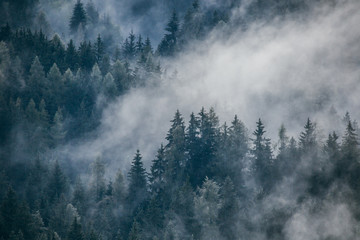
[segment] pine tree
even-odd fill
[[[143,47],[143,51],[145,55],[146,56],[150,54],[153,54],[153,50],[150,39],[149,38],[148,36],[145,40],[144,46]]]
[[[98,34],[97,40],[95,44],[94,43],[94,47],[95,57],[96,63],[100,65],[101,64],[105,53],[104,44],[101,38],[100,34]]]
[[[30,91],[33,98],[35,102],[39,102],[43,97],[46,92],[47,92],[48,86],[46,83],[45,72],[44,74],[44,69],[37,56],[36,56],[30,68],[30,75],[27,82],[27,86],[29,91]]]
[[[226,239],[230,240],[232,239],[236,239],[237,235],[236,228],[234,224],[237,220],[237,214],[239,214],[240,208],[238,199],[236,193],[235,187],[233,183],[230,178],[226,178],[224,183],[220,190],[222,202],[221,206],[219,210],[218,221],[220,231],[222,235]]]
[[[139,150],[137,150],[137,151],[134,158],[132,162],[131,168],[128,174],[129,182],[129,187],[128,202],[129,202],[131,206],[135,207],[138,203],[140,203],[146,198],[147,194],[147,185],[146,172],[144,167],[143,166],[142,157]]]
[[[197,194],[194,200],[194,204],[196,217],[199,222],[201,226],[201,233],[202,239],[220,239],[217,222],[218,214],[221,206],[220,197],[220,192],[219,194],[220,187],[216,182],[211,180],[206,177],[201,188],[199,189]]]
[[[64,140],[66,137],[67,132],[65,129],[64,122],[64,118],[62,112],[62,110],[59,106],[54,116],[53,123],[53,125],[50,130],[54,145],[56,146],[58,144],[62,144]]]
[[[105,183],[105,177],[104,179],[105,173],[105,165],[101,157],[97,157],[95,161],[92,166],[92,191],[94,195],[94,197],[97,202],[102,200],[104,196],[106,188]]]
[[[50,174],[48,182],[47,191],[48,197],[50,202],[53,202],[60,198],[61,195],[66,193],[67,189],[67,181],[66,177],[62,171],[58,162],[56,160],[53,168]]]
[[[84,233],[83,235],[81,224],[79,223],[78,222],[77,218],[75,217],[71,226],[69,230],[69,231],[67,239],[70,240],[84,240]]]
[[[257,123],[257,127],[253,134],[255,138],[253,140],[253,146],[252,153],[254,157],[254,168],[255,176],[258,182],[265,192],[266,193],[269,189],[271,185],[271,181],[270,181],[272,173],[272,153],[270,143],[270,139],[264,137],[265,132],[263,123],[260,118]]]
[[[305,153],[314,153],[317,144],[316,139],[315,125],[311,122],[309,118],[308,117],[306,125],[304,126],[304,130],[300,135],[299,146],[302,152]]]
[[[180,37],[181,35],[181,40],[182,44],[183,44],[194,39],[195,39],[199,38],[202,32],[203,24],[203,17],[201,13],[200,14],[199,4],[198,0],[195,0],[192,5],[191,7],[186,13],[184,17],[184,23],[183,21]]]
[[[175,10],[174,10],[168,23],[165,29],[167,32],[161,41],[158,47],[158,53],[163,56],[170,56],[174,55],[177,50],[177,43],[179,27],[179,23],[177,15]]]
[[[166,139],[168,142],[165,148],[167,165],[165,174],[167,183],[173,188],[174,184],[179,184],[183,176],[183,172],[186,162],[186,157],[185,152],[186,148],[185,135],[185,127],[183,118],[178,109],[172,121],[171,119],[172,124],[166,137]]]
[[[51,85],[57,88],[60,87],[62,76],[58,67],[56,63],[54,63],[52,67],[50,69],[47,77],[49,82],[51,83]]]
[[[66,67],[70,69],[73,71],[77,70],[79,63],[79,57],[72,39],[68,43],[66,51],[65,56]]]
[[[90,76],[90,85],[92,88],[96,93],[100,91],[101,90],[103,78],[100,70],[98,64],[95,63],[95,64],[92,69]]]
[[[140,229],[140,227],[137,221],[135,219],[132,225],[130,233],[129,232],[128,240],[140,240],[142,239]]]
[[[1,236],[2,236],[6,239],[9,237],[12,231],[17,230],[17,222],[16,224],[17,218],[17,213],[19,205],[18,202],[16,195],[12,187],[9,187],[5,196],[5,197],[2,202],[0,210],[1,214],[1,218],[4,224],[4,226],[0,229],[1,231]]]
[[[167,162],[165,158],[165,149],[162,144],[161,146],[158,150],[156,157],[152,162],[150,179],[151,187],[152,192],[156,194],[157,193],[164,187],[165,181],[165,171],[167,166]]]
[[[86,193],[82,182],[80,178],[78,180],[77,178],[75,185],[72,199],[72,203],[79,211],[80,215],[83,215],[85,212],[87,207],[86,204]]]
[[[136,37],[132,30],[129,34],[129,35],[125,40],[124,44],[123,45],[123,54],[125,58],[126,59],[131,61],[132,60],[133,60],[136,54]]]
[[[118,203],[122,203],[125,198],[126,192],[125,186],[124,179],[122,172],[119,170],[117,173],[115,180],[113,184],[113,194],[115,199]]]
[[[111,73],[107,73],[103,79],[102,88],[103,88],[103,92],[105,95],[106,96],[110,98],[108,99],[112,99],[118,95],[117,87],[115,83],[115,81]]]
[[[137,55],[139,56],[143,53],[144,49],[144,44],[142,40],[142,37],[139,33],[138,40],[137,39],[136,44],[135,46]]]
[[[130,86],[130,82],[128,80],[125,66],[118,60],[113,64],[111,71],[111,73],[114,78],[115,83],[117,87],[119,93],[123,93],[124,91],[128,90]]]
[[[339,138],[335,132],[332,132],[334,133],[328,135],[328,139],[327,139],[324,147],[324,151],[327,153],[329,160],[331,164],[335,164],[339,159],[340,155],[340,146],[338,142],[337,143],[338,138]]]
[[[96,25],[99,21],[99,14],[94,5],[92,1],[93,0],[90,0],[86,5],[86,14],[88,22],[92,24],[92,25]]]
[[[95,63],[95,56],[90,40],[89,42],[83,41],[84,42],[80,43],[79,50],[78,49],[79,61],[79,66],[80,66],[82,70],[89,71],[91,70]]]
[[[26,113],[27,120],[31,123],[37,123],[37,122],[39,119],[39,113],[36,107],[35,103],[33,99],[30,99],[30,100],[26,108],[25,115]]]
[[[51,57],[51,61],[49,67],[52,63],[56,63],[62,73],[64,71],[66,67],[65,64],[65,57],[66,55],[65,46],[61,40],[58,34],[55,34],[50,42],[50,52],[52,53]]]
[[[83,4],[80,0],[77,0],[77,2],[74,7],[73,10],[72,16],[70,20],[70,32],[72,33],[76,33],[79,27],[80,26],[84,28],[87,22],[87,18],[86,13],[84,9]]]
[[[236,114],[234,118],[229,129],[229,131],[230,151],[230,155],[234,160],[238,160],[244,158],[248,150],[248,143],[246,129],[244,124],[238,118]]]
[[[199,151],[198,152],[197,157],[192,163],[193,169],[191,170],[195,171],[192,175],[192,180],[193,186],[199,186],[205,178],[206,176],[211,177],[215,174],[213,171],[218,147],[219,139],[219,121],[217,117],[213,108],[210,108],[208,114],[203,107],[199,114],[198,122],[199,126],[199,136],[200,136],[198,144]]]

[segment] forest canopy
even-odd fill
[[[355,13],[360,7],[356,1],[300,1],[296,0],[246,1],[235,0],[223,1],[133,1],[61,0],[53,1],[5,0],[0,2],[0,240],[51,240],[140,239],[159,240],[182,239],[320,239],[357,239],[360,235],[360,159],[358,113],[359,45],[360,32],[354,28],[360,19]]]

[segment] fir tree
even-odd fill
[[[255,176],[263,189],[266,193],[269,189],[271,185],[271,181],[270,181],[272,173],[272,153],[270,143],[270,139],[264,137],[265,132],[263,123],[260,118],[257,123],[257,127],[253,134],[255,138],[253,140],[253,146],[252,153],[254,157],[254,166]]]
[[[87,18],[86,13],[84,9],[83,4],[80,0],[77,0],[77,2],[74,7],[73,10],[72,16],[70,20],[70,32],[72,33],[76,33],[79,27],[80,26],[85,27],[85,26],[87,22]]]
[[[96,201],[101,201],[103,198],[106,190],[105,181],[105,177],[104,179],[105,173],[105,166],[103,161],[101,157],[97,157],[92,166],[92,190]]]
[[[77,218],[75,217],[71,226],[69,230],[69,231],[67,239],[70,240],[84,240],[84,233],[83,235],[81,224],[79,223],[78,222]]]
[[[169,21],[165,29],[167,32],[161,41],[158,47],[158,53],[163,56],[170,56],[174,55],[177,50],[177,41],[178,37],[179,23],[176,11],[173,11],[173,12]]]
[[[79,57],[72,39],[68,43],[66,51],[65,56],[66,67],[70,69],[73,71],[77,70],[79,61]]]
[[[151,175],[150,180],[152,192],[156,194],[157,193],[164,187],[165,181],[165,171],[167,166],[167,162],[165,158],[165,149],[162,144],[161,146],[158,150],[156,157],[157,158],[152,161],[151,171]]]
[[[129,189],[128,202],[134,207],[139,203],[140,203],[146,198],[147,194],[147,185],[146,172],[144,167],[143,166],[142,157],[139,150],[137,150],[137,151],[134,158],[132,162],[131,168],[128,174],[129,182]]]
[[[61,195],[66,193],[67,189],[67,180],[59,165],[58,161],[55,161],[54,167],[53,168],[50,174],[50,176],[47,188],[47,192],[49,199],[50,202],[54,202],[55,200],[59,199]]]

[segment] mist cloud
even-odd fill
[[[256,120],[261,117],[265,123],[269,136],[275,138],[280,124],[284,123],[287,128],[298,131],[289,133],[296,138],[308,116],[318,123],[325,135],[331,130],[344,130],[340,123],[340,117],[344,115],[346,110],[350,111],[355,119],[359,118],[357,110],[360,103],[358,95],[359,57],[359,46],[360,32],[356,30],[360,19],[359,13],[360,4],[355,1],[347,1],[339,4],[334,8],[326,6],[317,8],[303,20],[295,19],[275,20],[269,23],[258,22],[250,26],[246,33],[235,28],[229,39],[221,39],[222,29],[213,32],[211,37],[205,42],[194,44],[184,53],[169,64],[164,66],[166,72],[161,83],[151,84],[144,88],[134,89],[111,105],[103,113],[102,122],[97,138],[77,145],[65,149],[69,152],[76,152],[74,158],[93,159],[100,151],[120,167],[128,166],[134,152],[138,147],[142,152],[148,167],[155,154],[156,148],[163,142],[175,110],[179,109],[187,121],[191,111],[198,112],[203,105],[205,108],[214,107],[221,120],[229,122],[236,113],[243,120],[250,130],[254,128]],[[331,107],[337,110],[337,114],[329,114]]]

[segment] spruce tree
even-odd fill
[[[60,198],[61,195],[66,193],[68,185],[67,184],[67,179],[63,172],[62,171],[58,162],[59,161],[55,161],[55,163],[49,177],[47,189],[48,198],[51,203],[56,201],[56,200]]]
[[[105,165],[101,157],[97,157],[93,164],[92,165],[92,185],[91,183],[92,189],[92,193],[93,191],[95,201],[97,201],[97,202],[102,200],[105,194],[106,189],[105,182]]]
[[[253,145],[252,153],[254,157],[254,166],[253,164],[256,179],[265,192],[266,193],[269,189],[271,185],[270,179],[272,178],[272,174],[271,170],[272,166],[272,153],[270,143],[270,139],[264,137],[265,132],[264,128],[265,128],[260,118],[257,123],[257,127],[253,134],[255,138],[253,140]]]
[[[76,217],[75,217],[72,223],[68,233],[67,240],[84,240],[84,234],[83,234],[81,225],[78,221]]]
[[[83,3],[79,0],[77,0],[77,2],[74,7],[73,10],[72,16],[70,20],[70,32],[72,33],[76,33],[79,27],[80,26],[85,27],[85,26],[87,22],[87,18],[86,13],[84,9]]]
[[[174,55],[177,50],[178,45],[177,41],[178,37],[179,26],[179,22],[176,11],[174,10],[165,29],[167,32],[161,41],[158,47],[158,53],[162,56],[170,56]]]
[[[156,157],[152,162],[151,171],[150,181],[151,185],[151,189],[153,193],[154,194],[159,193],[157,192],[161,191],[164,186],[165,182],[165,171],[167,167],[167,162],[165,158],[165,149],[162,144],[161,146],[158,150]]]
[[[129,187],[128,202],[131,206],[135,207],[138,203],[140,203],[146,198],[147,194],[147,181],[145,168],[143,166],[142,157],[139,150],[137,150],[137,151],[134,158],[132,162],[131,168],[128,174],[129,182]]]
[[[69,43],[68,43],[66,51],[65,56],[66,67],[73,71],[77,70],[79,62],[79,57],[72,39],[70,39]]]

